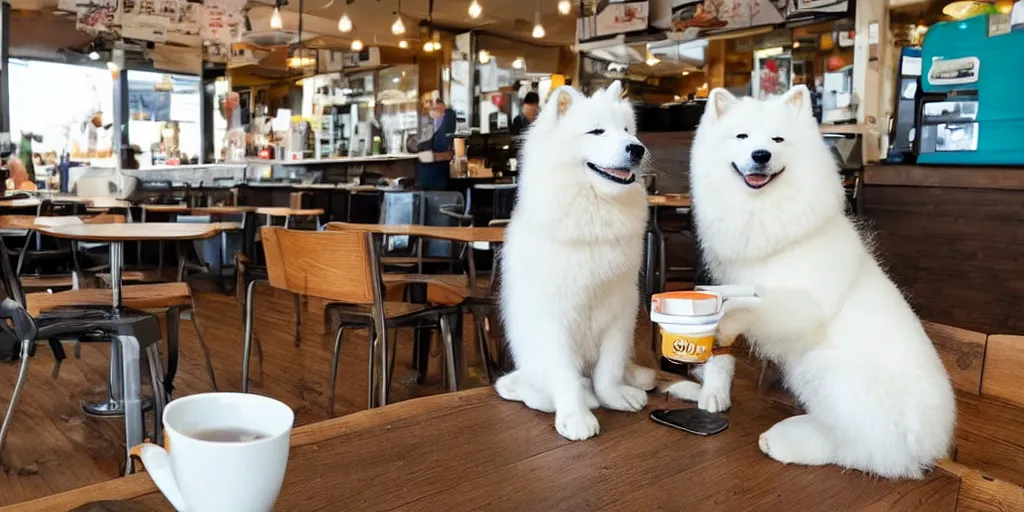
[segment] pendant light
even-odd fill
[[[343,33],[351,32],[353,28],[353,24],[347,13],[343,13],[339,20],[338,25],[338,30]]]
[[[468,9],[468,13],[470,17],[474,19],[479,17],[482,13],[482,8],[477,0],[473,0]]]
[[[406,32],[406,28],[403,22],[401,14],[401,0],[398,0],[397,8],[396,13],[396,17],[395,21],[391,27],[392,34],[397,35],[401,35]]]
[[[407,49],[410,47],[409,46],[407,41],[403,39],[399,41],[398,46],[401,49]]]
[[[535,24],[532,31],[532,37],[538,39],[543,38],[546,34],[544,29],[541,24],[540,5],[540,0],[537,0],[536,4],[535,17]]]
[[[570,15],[572,7],[570,0],[560,0],[558,3],[558,12],[562,15]]]
[[[480,64],[486,64],[490,62],[491,56],[486,50],[482,49],[478,53],[478,60]]]
[[[271,29],[276,30],[280,30],[283,28],[283,24],[279,8],[278,6],[275,6],[272,15],[270,19],[270,25]]]
[[[358,52],[364,50],[364,46],[363,42],[359,39],[357,38],[352,41],[350,48],[353,52],[354,51]]]

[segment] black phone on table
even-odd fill
[[[728,428],[728,420],[721,414],[708,412],[698,408],[669,410],[655,410],[651,412],[650,417],[654,422],[701,436],[708,436],[720,433]]]

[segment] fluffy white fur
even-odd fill
[[[620,99],[621,86],[618,82],[588,98],[566,86],[555,91],[524,139],[518,201],[506,232],[501,265],[502,280],[501,311],[516,370],[498,379],[494,385],[501,398],[522,402],[534,409],[555,413],[555,429],[568,440],[583,440],[599,433],[599,422],[590,409],[601,407],[625,411],[638,411],[647,405],[646,391],[654,388],[655,371],[633,365],[633,338],[639,297],[638,282],[647,218],[646,193],[634,175],[640,164],[632,105]],[[616,173],[621,183],[604,176],[590,165]]]
[[[817,130],[807,89],[800,85],[782,97],[762,102],[749,98],[737,99],[724,90],[713,90],[693,144],[691,182],[698,236],[711,271],[717,282],[754,285],[762,299],[758,307],[728,311],[720,326],[724,337],[745,334],[757,352],[781,365],[786,385],[806,409],[806,414],[782,420],[760,436],[760,450],[780,462],[810,465],[834,464],[892,478],[917,478],[938,459],[948,455],[954,430],[955,402],[949,378],[929,338],[901,293],[880,268],[851,221],[844,215],[844,197],[834,161]],[[771,152],[771,160],[760,165],[753,156],[757,149]]]

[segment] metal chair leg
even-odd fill
[[[392,341],[391,345],[392,345],[389,356],[390,359],[388,367],[388,377],[389,383],[393,381],[394,371],[396,361],[396,357],[398,349],[398,329],[392,329],[391,339]],[[390,402],[390,394],[391,388],[389,384],[385,398],[385,403]]]
[[[297,294],[293,294],[293,300],[295,319],[295,335],[294,344],[297,349],[300,345],[301,341],[301,332],[302,318],[301,309],[302,311],[301,297]]]
[[[191,298],[192,305],[191,314],[191,318],[197,337],[198,342],[203,353],[208,374],[213,391],[218,391],[218,387],[216,381],[214,369],[211,360],[210,353],[197,320],[197,311],[194,298]]]
[[[487,335],[484,323],[480,316],[474,312],[473,316],[476,328],[476,336],[482,364],[488,383],[493,383],[492,361],[491,359]]]
[[[263,281],[259,280],[253,280],[249,285],[247,290],[245,303],[246,309],[244,335],[244,343],[242,369],[242,393],[249,393],[249,363],[253,334],[253,324],[254,298],[256,285]],[[262,367],[262,357],[260,357],[261,361],[261,369]]]
[[[140,362],[140,347],[139,342],[134,336],[128,335],[117,335],[121,353],[123,398],[126,444],[125,453],[125,475],[132,474],[134,470],[134,466],[130,452],[133,447],[143,442],[144,433],[143,424],[143,411],[141,391]]]
[[[444,361],[447,379],[448,390],[452,392],[458,391],[458,385],[452,334],[450,329],[449,320],[447,314],[440,317],[441,338],[445,353]]]
[[[15,386],[0,430],[0,457],[2,455],[6,440],[12,421],[14,412],[18,404],[23,386],[27,376],[32,342],[23,342],[21,346],[21,364]]]
[[[371,327],[371,335],[368,350],[368,367],[367,371],[368,379],[368,409],[375,408],[377,403],[376,396],[376,364],[375,354],[377,343],[377,336],[374,335]]]
[[[329,394],[329,399],[327,408],[328,418],[334,417],[334,411],[336,392],[336,387],[337,373],[339,362],[341,344],[343,337],[344,327],[339,327],[337,332],[335,341],[331,368],[331,372]]]
[[[153,419],[154,423],[153,436],[153,442],[159,444],[163,444],[163,434],[162,417],[165,405],[169,395],[163,385],[164,379],[158,344],[153,344],[146,349],[150,373],[150,378],[153,394]]]

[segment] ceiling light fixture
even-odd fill
[[[688,71],[683,71],[682,74],[682,76],[687,76],[691,73]]]
[[[532,37],[538,39],[545,37],[545,30],[541,24],[540,7],[540,0],[537,0],[536,4],[535,13],[535,24],[532,31]]]
[[[276,30],[280,30],[283,28],[283,24],[282,19],[280,13],[279,6],[275,6],[274,10],[270,19],[270,25],[271,29]]]
[[[407,41],[403,39],[399,41],[398,46],[401,49],[408,49],[409,46]]]
[[[558,12],[562,15],[570,15],[572,7],[570,0],[560,0],[558,4]]]
[[[491,56],[486,50],[481,49],[478,53],[478,61],[482,64],[486,64],[490,62]]]
[[[468,9],[468,13],[470,17],[474,19],[479,17],[482,13],[482,7],[477,0],[473,0]]]
[[[396,19],[392,26],[391,25],[391,30],[394,35],[401,35],[406,32],[406,28],[403,22],[401,14],[401,0],[398,0],[395,15],[396,13]]]
[[[338,30],[343,33],[351,32],[353,28],[353,24],[347,13],[343,13],[339,19],[338,26]]]
[[[433,51],[433,45],[432,41],[426,41],[423,46],[423,50],[428,53]]]
[[[512,67],[515,69],[524,69],[525,67],[525,61],[523,57],[517,57],[512,63]]]
[[[358,38],[353,40],[350,47],[352,51],[357,51],[355,52],[361,51],[364,49],[364,45],[362,41]]]

